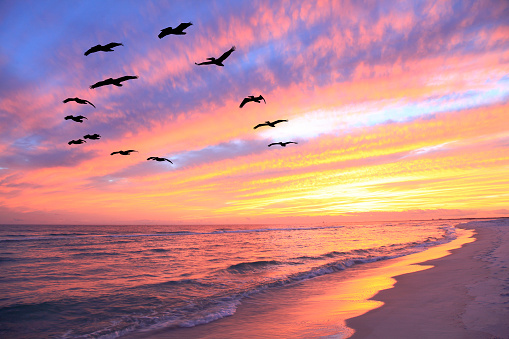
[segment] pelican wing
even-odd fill
[[[274,145],[281,145],[281,143],[272,143],[267,146],[270,147]]]
[[[87,56],[92,53],[94,53],[100,51],[102,46],[98,44],[98,45],[92,47],[87,50],[84,54],[86,56]]]
[[[109,155],[120,154],[120,151],[116,151],[114,152],[113,152]]]
[[[72,101],[76,101],[76,98],[68,98],[62,101],[64,102],[62,103],[66,103]]]
[[[158,35],[159,38],[161,39],[166,36],[170,34],[172,30],[172,28],[170,27],[168,27],[161,30],[161,31]]]
[[[164,160],[169,162],[173,164],[172,161],[166,158],[164,158]]]
[[[187,22],[189,23],[180,23],[175,29],[175,30],[180,31],[182,31],[192,25],[192,22]]]
[[[260,95],[259,98],[263,100],[266,105],[266,102],[263,96]]]
[[[286,122],[289,120],[277,120],[273,122],[273,124],[277,124],[282,122]]]
[[[108,79],[101,81],[98,82],[90,86],[91,89],[94,89],[102,86],[109,85],[113,84],[113,80],[112,78],[108,78]]]
[[[197,63],[195,62],[196,65],[206,65],[213,64],[213,62],[211,61],[203,61],[205,62]]]
[[[85,102],[89,104],[95,108],[96,108],[94,104],[87,100],[84,100]]]
[[[154,157],[151,157],[147,158],[147,160],[155,160],[158,158]]]
[[[251,101],[253,101],[248,97],[247,97],[243,99],[239,107],[241,108],[247,103]]]
[[[256,129],[263,126],[267,126],[267,124],[266,123],[262,123],[257,125],[252,129]]]
[[[138,79],[138,76],[124,76],[116,79],[117,81],[122,82],[128,80],[134,79]]]
[[[119,46],[123,46],[123,44],[121,43],[112,42],[108,44],[107,43],[104,47],[108,49],[109,49]]]
[[[128,151],[124,151],[129,153],[134,152],[138,152],[135,150],[126,150]]]
[[[221,64],[227,57],[229,57],[232,52],[235,51],[235,46],[232,46],[232,48],[226,52],[221,55],[222,56],[217,59],[217,62],[218,60]]]

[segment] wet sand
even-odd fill
[[[269,290],[244,299],[234,315],[210,323],[189,328],[161,329],[132,333],[124,338],[348,338],[488,338],[509,338],[509,289],[509,219],[500,219],[492,221],[477,221],[462,225],[457,239],[447,244],[436,246],[422,252],[398,258],[373,263],[358,265],[340,273],[318,277],[289,286]]]

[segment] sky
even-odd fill
[[[473,1],[362,1],[350,0],[296,1],[112,1],[30,1],[2,0],[0,8],[0,224],[168,224],[281,223],[509,216],[509,2],[501,0]],[[124,82],[122,87],[108,86],[88,88],[100,80],[134,74],[140,78]],[[163,28],[192,21],[185,34],[157,38]],[[221,66],[195,65],[211,57],[218,57],[235,45],[236,49]],[[111,42],[123,43],[112,51],[83,55],[90,47]],[[71,146],[67,142],[97,132],[102,138]],[[239,109],[243,97],[263,95],[267,103],[251,102]],[[289,120],[272,127],[253,128],[256,124],[279,119]],[[71,97],[87,99],[97,107],[62,101]],[[87,116],[83,123],[63,119],[68,115]],[[151,156],[166,157],[174,163],[147,161]],[[286,147],[267,145],[279,141],[296,141]],[[110,153],[129,149],[138,150],[127,156]]]

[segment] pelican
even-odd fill
[[[101,51],[108,52],[112,52],[113,50],[112,48],[119,46],[123,46],[123,44],[121,43],[112,42],[103,46],[99,44],[88,49],[84,54],[86,56],[90,55],[89,54]]]
[[[101,138],[102,137],[98,134],[88,134],[83,137],[85,139],[97,140]]]
[[[261,103],[261,100],[263,100],[266,105],[266,102],[264,98],[260,95],[257,97],[253,97],[255,96],[251,95],[245,98],[244,98],[239,107],[242,108],[246,103],[250,102],[254,102]]]
[[[224,66],[224,64],[222,63],[234,50],[235,52],[235,46],[232,46],[232,48],[226,52],[222,54],[222,56],[218,58],[217,59],[213,57],[207,58],[208,61],[205,61],[201,63],[197,63],[195,62],[196,65],[210,65],[214,64],[218,66]]]
[[[276,120],[272,122],[268,121],[267,121],[264,123],[259,124],[254,127],[254,129],[256,129],[260,127],[265,126],[275,127],[276,124],[283,122],[287,122],[289,120]]]
[[[63,103],[68,103],[66,102],[74,101],[79,104],[89,104],[95,108],[96,108],[90,101],[83,99],[81,99],[77,97],[73,98],[68,98],[64,100],[63,99]]]
[[[79,144],[86,143],[86,141],[82,139],[77,139],[79,140],[72,140],[67,143],[70,145],[75,144]]]
[[[85,116],[79,115],[77,116],[69,115],[64,118],[65,120],[69,120],[70,119],[76,122],[82,123],[84,118],[88,120]]]
[[[290,141],[288,142],[282,142],[272,143],[267,146],[270,147],[274,145],[281,145],[279,146],[285,147],[289,144],[294,143],[292,144],[297,144],[297,142]]]
[[[112,152],[111,155],[117,154],[126,155],[130,155],[131,152],[139,152],[135,150],[128,150],[124,151],[120,150],[121,151]]]
[[[166,161],[167,161],[173,164],[172,161],[166,158],[158,157],[150,157],[146,159],[149,160],[154,160],[159,162]]]
[[[175,28],[169,27],[162,29],[158,36],[160,39],[166,36],[171,34],[178,35],[184,35],[187,33],[183,31],[193,24],[190,22],[187,23],[182,23],[180,24],[176,27]]]
[[[100,81],[90,86],[91,90],[102,86],[109,85],[114,85],[118,87],[124,86],[120,83],[127,80],[136,79],[138,79],[138,76],[124,76],[116,79],[110,78]]]

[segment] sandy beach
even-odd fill
[[[509,245],[509,218],[489,221],[476,221],[459,226],[466,229],[474,229],[476,241],[465,245],[461,249],[453,250],[451,255],[422,263],[422,265],[433,265],[433,269],[402,275],[396,277],[397,282],[393,288],[381,291],[372,298],[383,302],[383,306],[358,317],[347,320],[347,325],[355,330],[355,334],[350,338],[509,338]]]
[[[356,266],[338,274],[331,274],[319,277],[284,288],[275,289],[244,299],[233,316],[190,328],[162,329],[129,334],[126,338],[321,338],[509,338],[509,270],[509,246],[502,246],[509,242],[509,219],[478,221],[462,224],[457,239],[449,243],[433,247],[426,251],[398,258]]]

